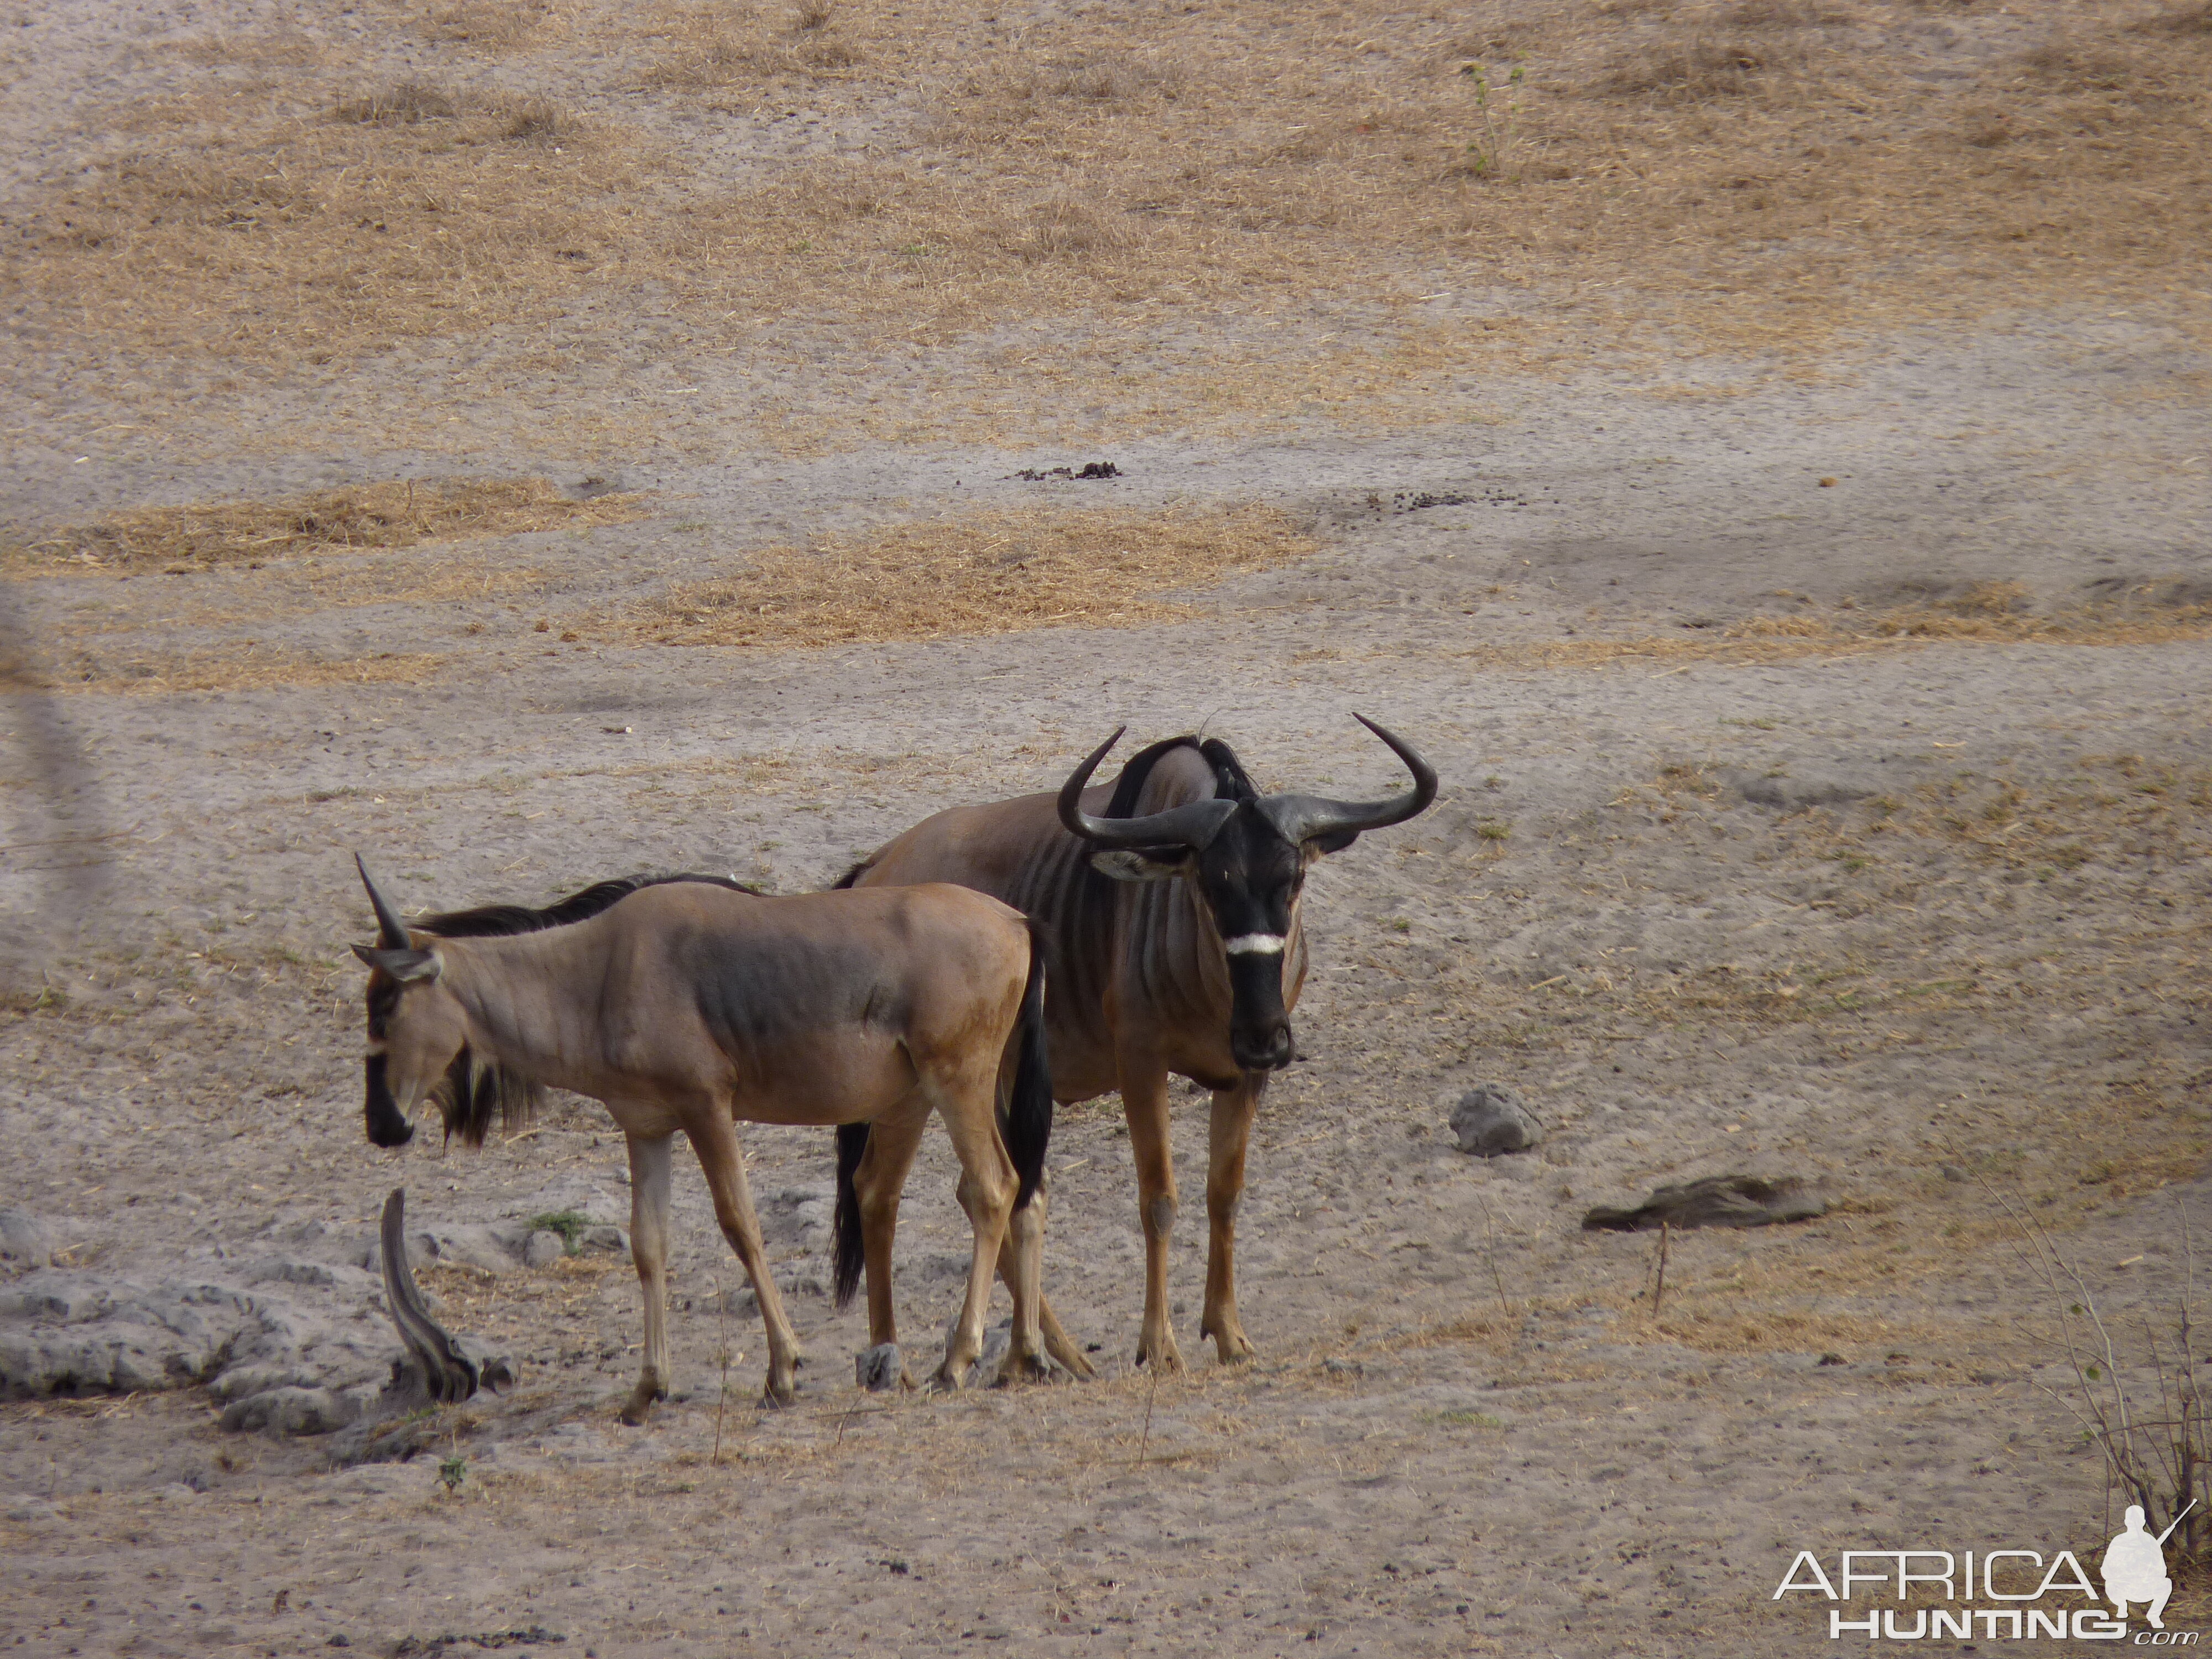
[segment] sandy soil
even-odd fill
[[[1540,365],[1502,358],[1383,406],[1311,403],[1291,418],[1116,421],[1146,396],[1101,392],[1079,447],[995,425],[783,443],[754,419],[747,364],[622,334],[566,413],[449,402],[405,351],[212,391],[193,356],[172,384],[45,377],[73,348],[18,331],[10,376],[37,386],[39,426],[9,434],[19,672],[48,688],[9,697],[0,896],[9,916],[0,1147],[21,1208],[62,1249],[58,1273],[211,1278],[313,1237],[331,1261],[369,1238],[376,1205],[402,1182],[423,1224],[447,1228],[571,1210],[627,1217],[619,1139],[587,1102],[483,1152],[370,1149],[360,1127],[360,975],[346,945],[368,935],[347,854],[358,848],[407,907],[544,899],[641,867],[729,871],[791,891],[944,805],[1051,786],[1091,742],[1204,726],[1230,738],[1261,781],[1352,793],[1392,775],[1358,708],[1425,749],[1445,780],[1432,813],[1363,842],[1315,875],[1306,921],[1316,964],[1297,1014],[1305,1062],[1271,1093],[1253,1156],[1241,1251],[1244,1320],[1261,1357],[1225,1370],[1199,1342],[1204,1101],[1177,1094],[1177,1156],[1187,1200],[1173,1269],[1187,1376],[1128,1364],[1141,1295],[1127,1138],[1110,1099],[1063,1114],[1052,1155],[1048,1285],[1103,1367],[1092,1384],[884,1400],[851,1385],[860,1311],[793,1297],[811,1359],[794,1410],[754,1407],[762,1356],[695,1170],[679,1164],[673,1321],[682,1389],[647,1430],[614,1419],[635,1372],[635,1279],[615,1255],[423,1279],[455,1328],[513,1349],[520,1389],[432,1419],[424,1455],[338,1468],[318,1437],[226,1433],[204,1389],[0,1404],[0,1643],[26,1653],[1800,1653],[1826,1642],[1823,1606],[1768,1598],[1799,1549],[2094,1548],[2116,1527],[2063,1339],[2081,1288],[2053,1289],[2035,1242],[2073,1262],[2146,1387],[2153,1334],[2187,1291],[2186,1228],[2212,1223],[2206,988],[2212,459],[2194,313],[2047,296],[1926,323],[1890,319],[1815,352],[1668,347],[1629,331]],[[1129,624],[759,648],[644,643],[636,621],[685,585],[822,537],[1103,507],[1141,515],[1265,507],[1304,538],[1287,562],[1175,592]],[[635,511],[461,542],[64,570],[34,544],[100,512],[417,476],[546,477],[574,495],[637,491]],[[79,125],[172,72],[117,33],[45,17],[64,94],[10,114],[15,200],[93,151]],[[1662,1301],[1650,1237],[1586,1234],[1583,1213],[1703,1175],[1801,1175],[1834,1206],[1810,1224],[1672,1238]],[[901,1316],[925,1356],[957,1304],[951,1159],[927,1146],[901,1234]],[[823,1278],[826,1135],[747,1129],[796,1280]],[[823,356],[809,407],[987,380],[1003,343],[974,336],[935,357]],[[1548,1136],[1538,1152],[1486,1164],[1458,1153],[1450,1104],[1477,1081],[1518,1091]],[[1480,332],[1486,318],[1565,314],[1559,292],[1484,286],[1438,295],[1422,326]],[[1387,356],[1408,313],[1316,297],[1326,325]],[[1265,355],[1266,320],[1230,311],[1183,324],[1231,354]],[[1067,431],[1052,387],[1024,385],[1029,431]],[[1115,461],[1111,481],[1018,479],[1020,469]],[[288,1285],[293,1301],[349,1318],[341,1291]],[[709,389],[679,429],[662,379]],[[404,409],[411,435],[379,441],[363,412]]]

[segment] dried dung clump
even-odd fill
[[[1170,617],[1186,610],[1157,596],[1211,586],[1235,574],[1285,566],[1317,551],[1318,544],[1276,508],[1248,507],[1224,513],[1113,514],[1011,511],[959,520],[903,524],[858,538],[824,538],[808,547],[767,549],[728,578],[685,586],[648,603],[625,622],[624,632],[669,645],[799,646],[1000,634],[1059,625],[1117,626]]]

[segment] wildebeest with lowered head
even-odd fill
[[[626,1136],[632,1177],[632,1249],[646,1303],[643,1369],[623,1416],[641,1422],[669,1382],[665,1280],[672,1136],[681,1129],[701,1162],[722,1232],[743,1263],[758,1300],[769,1346],[765,1402],[791,1400],[798,1347],[765,1256],[733,1121],[824,1125],[876,1122],[890,1137],[917,1139],[933,1108],[944,1121],[963,1169],[957,1194],[975,1232],[968,1291],[938,1379],[956,1388],[980,1352],[994,1267],[1006,1274],[1015,1306],[1012,1341],[1002,1378],[1040,1370],[1041,1178],[1054,1108],[1043,1047],[1044,966],[1024,919],[1005,904],[955,885],[769,898],[715,877],[637,878],[600,884],[543,911],[501,906],[428,917],[409,929],[362,870],[380,938],[355,951],[368,966],[367,1132],[379,1146],[398,1146],[413,1133],[407,1114],[427,1095],[441,1106],[447,1133],[479,1145],[492,1121],[524,1117],[544,1087],[558,1086],[600,1099]],[[894,1342],[887,1224],[864,1228],[872,1342]]]
[[[1300,794],[1261,795],[1226,742],[1184,735],[1153,744],[1131,758],[1110,791],[1088,783],[1121,732],[1088,756],[1058,792],[943,811],[908,830],[848,873],[841,885],[864,889],[925,881],[952,881],[997,896],[1029,915],[1047,943],[1047,1021],[1055,1096],[1069,1103],[1119,1089],[1127,1115],[1146,1245],[1145,1306],[1137,1358],[1170,1369],[1182,1364],[1168,1316],[1167,1249],[1177,1205],[1168,1130],[1168,1076],[1180,1073],[1212,1090],[1208,1182],[1209,1255],[1200,1336],[1212,1336],[1222,1361],[1243,1360],[1255,1352],[1238,1320],[1234,1278],[1234,1228],[1251,1124],[1269,1075],[1294,1057],[1291,1018],[1307,966],[1298,908],[1304,875],[1318,857],[1347,848],[1361,833],[1413,818],[1435,799],[1437,775],[1412,747],[1364,716],[1355,716],[1398,757],[1412,775],[1413,789],[1393,799],[1356,804]],[[840,1179],[862,1158],[907,1169],[914,1146],[878,1146],[884,1129],[851,1125],[839,1132]],[[1048,1304],[1042,1312],[1048,1336],[1057,1329]]]

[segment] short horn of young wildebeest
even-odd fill
[[[1137,1359],[1173,1370],[1183,1363],[1168,1317],[1167,1252],[1177,1204],[1168,1129],[1168,1077],[1180,1073],[1213,1091],[1207,1190],[1209,1255],[1201,1329],[1226,1363],[1254,1353],[1238,1318],[1234,1278],[1234,1229],[1251,1126],[1270,1074],[1295,1057],[1291,1017],[1307,967],[1298,906],[1304,876],[1317,858],[1348,848],[1360,834],[1413,818],[1435,799],[1437,775],[1413,748],[1364,716],[1355,716],[1404,763],[1413,787],[1391,799],[1355,803],[1304,794],[1261,795],[1228,744],[1186,735],[1153,744],[1131,758],[1111,788],[1089,787],[1091,775],[1121,734],[1118,731],[1078,766],[1058,792],[943,811],[909,830],[848,873],[841,885],[864,890],[915,882],[956,882],[999,897],[1029,915],[1047,942],[1047,1021],[1056,1097],[1069,1103],[1119,1090],[1127,1121],[1146,1248],[1146,1280]],[[841,1164],[872,1149],[869,1130],[840,1131]],[[1048,1336],[1055,1329],[1048,1302],[1041,1310]]]
[[[874,1123],[893,1141],[916,1139],[933,1109],[945,1122],[963,1170],[957,1194],[974,1230],[974,1255],[965,1298],[937,1379],[957,1388],[980,1352],[994,1268],[1006,1275],[1015,1310],[1004,1378],[1039,1373],[1042,1208],[1038,1194],[1054,1108],[1044,1048],[1041,963],[1023,916],[1005,904],[957,885],[768,897],[718,877],[636,877],[601,883],[542,911],[496,906],[401,922],[363,871],[380,938],[354,951],[368,967],[369,1136],[385,1146],[404,1142],[409,1115],[426,1096],[439,1104],[447,1134],[479,1146],[493,1121],[520,1122],[549,1086],[600,1099],[628,1139],[632,1188],[631,1246],[644,1297],[644,1364],[623,1418],[639,1423],[666,1393],[670,1373],[665,1302],[672,1138],[681,1130],[700,1160],[721,1231],[745,1267],[767,1328],[766,1404],[790,1401],[799,1347],[769,1269],[735,1133],[736,1120],[792,1124]],[[872,1341],[893,1343],[888,1229],[867,1241]]]

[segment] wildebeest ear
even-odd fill
[[[1153,849],[1115,848],[1094,850],[1090,860],[1093,869],[1115,880],[1131,882],[1168,880],[1184,873],[1191,860],[1189,853],[1180,848]]]
[[[1327,833],[1309,838],[1303,845],[1314,855],[1326,855],[1342,851],[1355,842],[1361,832],[1356,830]]]
[[[402,982],[436,978],[441,970],[442,964],[435,951],[415,949],[400,950],[356,945],[351,947],[357,957],[368,965]]]

